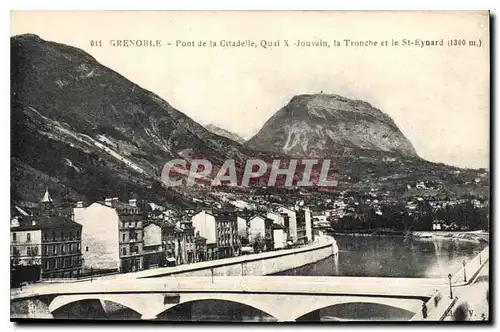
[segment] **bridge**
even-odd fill
[[[135,312],[140,319],[153,320],[159,318],[168,319],[171,310],[183,304],[209,300],[232,302],[255,309],[271,317],[277,321],[295,321],[324,308],[351,303],[373,304],[395,308],[414,314],[419,311],[423,302],[429,300],[439,288],[447,283],[442,279],[341,277],[260,276],[250,277],[175,277],[148,279],[132,279],[119,278],[115,280],[97,280],[90,282],[48,284],[32,289],[23,290],[11,297],[11,312],[14,305],[18,313],[12,318],[52,318],[54,314],[71,305],[82,301],[95,300],[100,302],[104,311],[115,305],[127,308]],[[32,309],[21,314],[23,303]]]
[[[401,278],[280,276],[204,276],[188,277],[172,275],[166,275],[154,277],[137,274],[108,276],[94,280],[48,284],[38,284],[19,290],[11,290],[11,318],[74,318],[72,306],[84,303],[95,309],[78,312],[78,318],[96,319],[96,312],[101,312],[100,319],[124,319],[123,316],[113,316],[115,312],[122,310],[132,312],[133,319],[156,320],[172,320],[184,306],[202,302],[211,303],[215,301],[233,304],[240,308],[250,309],[274,321],[319,320],[321,310],[344,305],[373,305],[403,312],[405,317],[410,320],[443,320],[453,307],[464,288],[470,285],[489,261],[489,247],[488,247],[453,275],[451,279]],[[421,309],[424,302],[429,311],[427,317],[423,317]],[[452,285],[454,297],[449,293]]]

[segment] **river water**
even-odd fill
[[[338,257],[331,257],[315,263],[292,270],[282,272],[275,275],[337,276],[376,277],[427,278],[446,278],[448,274],[457,272],[462,266],[462,262],[470,260],[479,254],[488,244],[468,240],[456,239],[407,239],[401,236],[388,236],[364,237],[349,235],[334,235],[339,249]]]

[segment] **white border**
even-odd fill
[[[2,196],[1,213],[5,229],[10,212],[9,201],[10,189],[10,107],[9,103],[10,93],[10,75],[9,52],[10,44],[7,44],[10,36],[10,10],[483,10],[488,9],[498,15],[500,1],[496,0],[452,1],[448,2],[433,0],[407,1],[398,1],[382,0],[372,1],[350,0],[331,2],[315,0],[291,0],[272,3],[268,0],[246,0],[242,1],[216,0],[209,1],[205,0],[166,1],[134,0],[111,1],[99,0],[88,0],[71,3],[64,1],[49,1],[43,2],[34,0],[14,1],[7,0],[0,3],[1,9],[1,25],[4,44],[5,48],[0,53],[2,67],[2,88],[1,92],[2,104],[0,136],[1,152],[0,172]],[[82,330],[105,331],[123,329],[125,326],[105,326],[87,325],[83,327],[75,325],[65,326],[19,326],[9,322],[6,328],[10,331],[16,329],[59,330],[68,328]],[[345,330],[355,328],[383,330],[404,328],[421,329],[450,329],[454,326],[427,326],[407,327],[403,325],[393,326],[374,326],[366,325],[321,326],[321,327]],[[8,232],[6,228],[2,235],[4,249],[2,253],[2,263],[1,285],[8,291],[8,281],[10,277],[6,268],[9,260],[7,246],[9,242]],[[147,330],[159,328],[178,329],[182,328],[190,330],[199,327],[194,325],[186,326],[159,325],[155,324],[147,326],[131,325],[128,329],[136,329]],[[5,294],[4,299],[1,303],[2,318],[6,323],[9,318],[7,313],[10,306],[10,295]],[[281,330],[321,328],[318,326],[287,326],[280,326]],[[490,48],[498,50],[498,30]],[[498,239],[497,233],[500,226],[496,220],[492,220],[492,224],[496,225],[494,237]],[[245,328],[272,328],[277,326],[258,326],[252,325]],[[495,155],[499,153],[499,146],[494,137]],[[495,300],[496,306],[494,316],[498,319],[498,311],[499,303]],[[498,114],[494,122],[498,132],[499,119]],[[230,325],[226,328],[238,329],[242,326]],[[480,327],[462,326],[470,330],[474,330]],[[498,84],[494,88],[494,93],[498,96]],[[220,326],[207,326],[211,329],[218,329]],[[493,203],[497,203],[499,199],[497,194]],[[496,258],[498,250],[498,245],[494,249]],[[498,176],[494,183],[498,186]],[[497,53],[494,60],[498,60]]]

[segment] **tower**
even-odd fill
[[[46,188],[46,190],[42,199],[40,202],[40,210],[41,214],[48,215],[50,214],[53,206],[53,202],[48,190],[48,188]]]

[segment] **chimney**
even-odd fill
[[[129,201],[129,205],[132,207],[137,207],[137,199],[130,199]]]
[[[112,206],[112,203],[113,199],[111,198],[106,198],[105,201],[105,205],[108,206]]]
[[[36,225],[36,221],[34,220],[32,220],[32,226],[35,226]]]
[[[76,203],[76,207],[79,208],[83,208],[83,201],[79,201]]]

